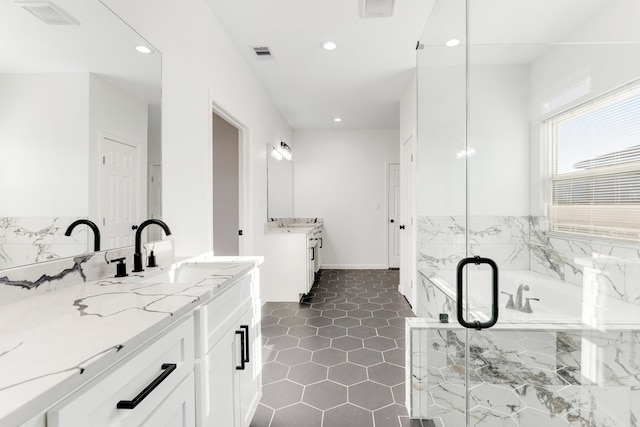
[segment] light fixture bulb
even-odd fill
[[[335,119],[334,117],[334,122],[338,123],[341,122],[342,122],[342,118],[338,117],[336,117]]]
[[[328,51],[332,51],[336,49],[337,48],[337,44],[333,42],[329,41],[322,43],[322,48]]]
[[[459,45],[460,44],[460,40],[456,39],[452,39],[446,42],[446,44],[447,47],[454,47]]]
[[[139,53],[148,54],[152,53],[152,51],[149,47],[142,45],[140,45],[135,48]]]

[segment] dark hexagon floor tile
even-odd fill
[[[346,311],[342,310],[334,309],[331,309],[327,310],[323,310],[322,313],[322,317],[332,318],[333,319],[343,317],[347,316],[346,315]]]
[[[310,305],[312,309],[323,310],[333,309],[335,306],[335,304],[331,303],[325,303],[324,301],[322,302],[314,302]]]
[[[385,327],[377,328],[377,331],[378,335],[389,338],[394,339],[404,337],[404,330],[393,326],[389,326]],[[291,334],[291,331],[288,333]]]
[[[388,319],[389,326],[390,325],[399,328],[403,329],[404,330],[406,326],[405,318],[403,317],[396,317],[398,318],[394,318]]]
[[[261,321],[261,326],[264,327],[273,325],[277,324],[280,319],[278,317],[270,316],[266,315],[268,316],[262,316]]]
[[[335,308],[338,309],[346,311],[358,309],[358,304],[347,302],[344,303],[339,303],[338,305],[337,303]]]
[[[335,338],[346,335],[346,329],[342,327],[331,325],[333,326],[329,326],[321,327],[318,330],[318,335],[327,337],[328,338]]]
[[[326,366],[333,366],[345,362],[347,358],[347,353],[341,350],[330,348],[321,350],[315,351],[313,352],[312,361],[320,364]]]
[[[361,321],[362,325],[363,325],[376,328],[381,327],[388,326],[389,324],[388,320],[386,319],[379,318],[374,316],[374,317],[362,319]],[[374,314],[375,316],[375,311]]]
[[[283,318],[288,317],[295,316],[296,312],[296,310],[285,308],[280,308],[282,309],[277,309],[272,311],[271,315],[275,317]]]
[[[299,342],[298,347],[313,351],[314,351],[330,347],[332,341],[328,338],[315,335],[317,336],[312,336],[301,338]]]
[[[272,310],[283,309],[288,307],[288,302],[266,302],[263,304],[263,308],[268,310]]]
[[[376,311],[376,317],[387,319],[398,317],[398,313],[395,311],[383,309],[382,310]]]
[[[290,380],[303,385],[306,385],[327,379],[328,367],[320,365],[313,362],[307,362],[290,368],[287,377]]]
[[[306,309],[302,309],[297,311],[296,313],[296,317],[307,318],[317,317],[321,315],[321,310],[311,309],[312,308],[308,308]]]
[[[356,338],[349,336],[342,337],[332,339],[331,347],[346,351],[354,350],[363,347],[363,339]]]
[[[366,368],[350,363],[343,363],[329,368],[328,375],[329,379],[344,385],[349,386],[363,381],[368,380]]]
[[[364,304],[359,304],[359,307],[357,308],[370,311],[376,311],[382,309],[382,305],[381,304],[371,303],[362,303]]]
[[[268,384],[279,381],[284,380],[287,376],[290,367],[274,361],[269,363],[263,364],[262,377],[263,384]]]
[[[306,324],[309,325],[316,327],[320,327],[332,325],[333,321],[331,318],[325,317],[313,317],[311,318],[307,318],[306,320]]]
[[[355,350],[348,353],[348,361],[362,366],[369,366],[383,362],[383,357],[381,352],[372,350],[370,349],[364,348],[362,349]]]
[[[278,409],[301,401],[303,391],[304,387],[287,380],[284,380],[263,386],[263,395],[261,403],[272,409]]]
[[[262,404],[258,404],[255,414],[249,427],[264,427],[269,426],[273,416],[275,410],[268,408]]]
[[[298,346],[299,342],[297,338],[287,335],[281,335],[273,338],[269,338],[266,345],[276,350],[284,350]]]
[[[369,301],[369,302],[382,304],[390,303],[392,302],[391,298],[378,296],[379,297],[371,298]]]
[[[276,357],[278,353],[278,351],[272,348],[265,346],[262,350],[262,363],[267,363],[275,360]]]
[[[345,403],[347,403],[347,387],[328,380],[325,380],[305,387],[304,393],[302,398],[303,402],[322,410],[327,410]]]
[[[383,304],[383,308],[389,310],[395,311],[399,311],[404,310],[408,308],[406,304],[398,303],[386,303],[388,304]]]
[[[406,401],[406,385],[403,383],[392,387],[392,392],[394,399],[395,403],[402,405],[405,405]]]
[[[397,347],[396,341],[392,339],[378,336],[365,339],[364,342],[365,347],[373,350],[384,351],[389,350]]]
[[[304,325],[306,326],[303,326],[291,327],[288,332],[288,335],[293,337],[302,338],[312,336],[317,334],[317,328],[310,326]]]
[[[281,318],[278,322],[278,324],[287,327],[292,327],[302,325],[305,323],[305,319],[300,317],[290,316],[291,317],[287,317]]]
[[[396,348],[398,349],[393,349],[383,352],[383,357],[385,362],[394,364],[404,368],[405,364],[405,350],[400,348]]]
[[[333,324],[337,326],[345,327],[347,328],[355,326],[359,326],[361,322],[360,319],[353,318],[349,317],[344,317],[340,318],[334,319]]]
[[[394,403],[393,397],[391,392],[391,388],[371,381],[365,381],[349,387],[348,398],[349,403],[374,411]]]
[[[399,338],[395,339],[396,344],[398,348],[404,349],[405,347],[405,338],[403,337],[401,338]]]
[[[401,317],[415,317],[413,310],[409,309],[406,309],[398,311],[398,315]]]
[[[347,329],[349,337],[350,336],[352,336],[364,339],[365,338],[369,338],[377,335],[375,329],[367,326],[357,326],[355,327]]]
[[[379,409],[374,412],[374,419],[376,427],[399,427],[399,416],[407,416],[407,412],[405,407],[395,404],[393,404],[380,409]]]
[[[372,312],[367,310],[364,310],[359,309],[355,310],[352,310],[348,312],[348,316],[351,317],[361,319],[372,317]]]
[[[379,364],[368,367],[368,375],[370,380],[389,386],[394,386],[403,383],[405,380],[405,369],[389,363],[381,363]]]
[[[261,331],[263,336],[269,337],[270,338],[287,334],[288,328],[280,325],[272,325],[270,326],[262,327]]]
[[[272,421],[271,426],[293,426],[316,427],[321,427],[322,423],[322,411],[302,403],[297,403],[297,404],[275,411]],[[269,426],[268,425],[260,426],[261,427]]]
[[[289,366],[294,366],[303,363],[308,362],[311,358],[312,352],[301,348],[294,348],[281,351],[280,350],[275,360]]]
[[[324,425],[335,427],[339,426],[360,427],[373,427],[372,413],[356,406],[349,404],[345,404],[324,412]]]

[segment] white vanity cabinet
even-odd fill
[[[322,236],[321,227],[310,226],[305,229],[299,227],[288,232],[286,229],[265,233],[265,253],[263,297],[264,301],[299,301],[301,296],[309,292],[315,280],[315,274],[320,268],[320,245]]]
[[[253,270],[213,300],[199,308],[195,313],[196,329],[196,356],[195,367],[196,389],[196,425],[200,427],[216,426],[235,427],[248,427],[255,412],[261,396],[261,375],[260,302],[258,289],[257,270]]]
[[[74,427],[143,426],[156,426],[187,427],[195,425],[195,403],[193,370],[194,362],[194,319],[190,316],[150,344],[135,352],[83,387],[47,412],[47,427]]]

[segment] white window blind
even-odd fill
[[[549,120],[549,127],[553,154],[551,183],[552,201],[549,211],[550,229],[554,231],[587,235],[640,240],[640,84],[636,83],[591,101]]]

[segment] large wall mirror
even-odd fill
[[[267,153],[267,219],[272,218],[286,218],[293,217],[293,164],[294,158],[288,159],[283,157],[280,153],[280,146],[277,144],[267,143],[266,149]]]
[[[71,256],[93,250],[93,234],[84,226],[76,227],[69,238],[63,234],[70,223],[79,218],[89,219],[98,225],[102,236],[101,250],[132,245],[134,233],[131,227],[147,218],[160,216],[161,196],[160,177],[161,55],[156,49],[98,0],[57,0],[53,2],[0,0],[0,159],[0,269]]]

